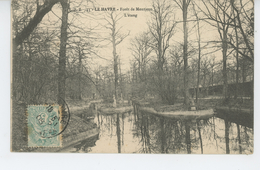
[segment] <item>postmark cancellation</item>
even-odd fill
[[[62,147],[62,136],[60,132],[62,131],[62,124],[61,122],[62,118],[62,114],[61,107],[58,105],[29,105],[27,108],[27,112],[28,120],[27,118],[28,136],[28,147]]]

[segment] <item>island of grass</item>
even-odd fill
[[[192,107],[197,108],[194,110],[191,109],[191,105],[183,105],[183,99],[176,99],[175,103],[174,105],[170,105],[164,102],[157,98],[143,99],[135,99],[131,102],[133,102],[134,109],[137,109],[142,112],[154,114],[164,116],[175,118],[185,119],[202,118],[210,117],[217,114],[216,110],[221,113],[226,112],[230,114],[235,112],[236,114],[250,116],[253,114],[253,108],[252,101],[247,99],[231,99],[225,100],[219,97],[209,97],[207,98],[200,98],[197,103],[195,103]]]

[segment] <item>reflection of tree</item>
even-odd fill
[[[230,143],[231,145],[230,138],[230,133],[234,132],[229,129],[233,129],[231,127],[230,121],[217,118],[211,117],[208,121],[204,122],[204,126],[208,126],[211,128],[204,128],[204,139],[211,140],[215,140],[216,143],[215,143],[217,150],[220,146],[221,149],[225,150],[226,154],[229,154],[231,150],[230,149]],[[222,133],[219,136],[219,132],[222,132],[223,132],[223,130],[225,135],[223,137]],[[223,144],[224,147],[223,148],[221,144]],[[225,128],[222,128],[223,127]]]
[[[185,130],[183,122],[172,119],[168,119],[164,117],[158,117],[153,115],[147,114],[138,113],[137,115],[138,119],[136,119],[135,124],[135,128],[133,129],[133,133],[134,137],[140,138],[140,142],[142,147],[139,151],[139,152],[144,153],[149,153],[153,152],[158,153],[178,153],[178,152],[186,150],[185,145]]]
[[[158,136],[161,141],[160,144],[161,142],[161,153],[165,153],[166,142],[165,127],[164,128],[165,123],[164,118],[161,117],[160,120],[160,131]]]
[[[243,126],[244,131],[241,130],[241,144],[243,148],[242,148],[244,152],[249,151],[251,154],[253,151],[253,144],[254,146],[253,139],[253,129],[249,128],[244,126],[244,128]]]
[[[230,126],[228,121],[226,119],[225,122],[225,135],[226,149],[226,154],[229,154],[230,153],[229,142],[229,126]]]
[[[157,141],[159,145],[160,143],[161,149],[161,153],[178,153],[182,151],[186,151],[191,154],[191,142],[192,142],[190,133],[191,129],[191,121],[187,120],[187,121],[178,120],[174,119],[168,119],[164,117],[160,117],[160,130],[158,134]]]
[[[174,128],[174,141],[173,139],[174,143],[173,143],[174,145],[173,150],[176,151],[180,151],[183,146],[182,141],[182,137],[180,137],[184,134],[183,133],[180,123],[182,122],[176,122],[176,126]]]
[[[219,142],[222,143],[220,142],[224,141],[224,137],[220,135],[219,137],[218,133],[219,127],[222,127],[222,123],[220,126],[219,123],[219,119],[217,119],[214,117],[211,118],[204,119],[200,120],[197,120],[197,127],[199,135],[199,141],[201,137],[200,145],[201,149],[201,153],[203,153],[203,146],[204,146],[202,140],[207,141],[212,141],[212,145],[214,141],[214,144],[215,146],[218,151],[219,145],[218,141]]]
[[[142,152],[145,153],[151,153],[150,142],[149,126],[149,120],[147,115],[143,115],[142,113],[141,133],[141,139],[143,148]]]
[[[231,123],[226,117],[223,121],[223,119],[215,118],[218,122],[213,121],[214,130],[215,134],[214,135],[214,139],[220,143],[220,144],[224,142],[225,146],[225,148],[221,148],[228,154],[232,152],[237,152],[241,154],[244,153],[250,153],[252,152],[253,144],[253,140],[251,140],[251,135],[253,135],[252,129],[238,124],[236,123]],[[221,132],[223,129],[225,133],[224,137],[223,135],[218,135],[219,130]],[[210,136],[211,132],[207,132],[206,136]],[[224,129],[220,128],[224,125]],[[249,130],[249,134],[247,133]]]
[[[186,123],[179,120],[173,119],[169,119],[164,117],[160,117],[148,114],[138,113],[137,114],[138,120],[137,118],[135,122],[135,128],[133,133],[134,137],[140,138],[140,142],[142,147],[139,152],[144,153],[149,153],[153,152],[158,153],[177,153],[187,150],[186,146],[188,145],[188,153],[192,152],[191,151],[190,127],[190,122]],[[189,138],[186,140],[187,136]],[[186,124],[186,129],[185,127]]]
[[[117,116],[116,122],[116,126],[117,130],[116,129],[117,138],[118,152],[119,153],[121,153],[121,139],[120,135],[121,137],[120,132],[120,123],[119,114],[115,115]]]
[[[195,121],[191,120],[185,120],[175,119],[148,114],[142,113],[136,113],[136,118],[134,123],[133,132],[133,136],[140,139],[141,149],[137,152],[146,153],[190,153],[199,151],[202,154],[207,150],[204,148],[209,146],[218,149],[218,147],[222,148],[227,154],[235,151],[239,148],[239,153],[245,153],[252,152],[251,150],[253,147],[252,135],[253,135],[252,129],[245,127],[242,128],[239,124],[239,130],[235,130],[238,128],[234,123],[231,123],[227,120],[213,118],[207,118]],[[236,147],[238,142],[240,148]],[[224,133],[226,135],[221,135]]]
[[[187,153],[190,154],[191,152],[191,146],[190,131],[190,122],[189,121],[185,121],[185,140],[187,148]]]
[[[149,118],[151,117],[146,114],[140,114],[139,116],[137,112],[134,117],[135,118],[134,121],[135,121],[134,124],[135,125],[133,129],[133,136],[139,138],[140,138],[140,142],[142,147],[139,151],[139,152],[144,153],[151,153],[151,149],[150,136],[149,126],[150,122],[151,122]],[[140,119],[139,117],[140,115]]]
[[[200,124],[199,123],[201,122],[197,121],[197,127],[199,135],[200,144],[201,150],[201,154],[203,154],[203,145],[201,133]]]
[[[116,135],[113,134],[114,130],[112,130],[116,127],[116,123],[115,123],[116,121],[114,116],[112,115],[107,115],[103,116],[105,115],[102,116],[102,114],[100,114],[100,127],[103,134],[106,134],[111,137]]]
[[[240,131],[240,125],[239,124],[235,124],[237,125],[237,136],[238,140],[237,138],[239,147],[239,153],[242,154],[242,148],[241,144]]]
[[[124,145],[124,114],[122,114],[122,145]]]
[[[110,133],[110,137],[114,136],[113,135],[113,116],[106,116],[105,118],[106,120],[106,124],[104,124],[105,129],[108,129]]]
[[[119,154],[120,153],[122,152],[122,147],[124,140],[124,127],[125,117],[129,116],[130,115],[122,114],[104,115],[103,116],[100,114],[101,117],[100,120],[103,123],[101,124],[100,125],[101,133],[101,137],[105,135],[114,141],[116,143],[113,145],[117,146],[117,150]],[[104,122],[103,120],[104,118]]]

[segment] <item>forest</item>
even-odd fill
[[[208,96],[207,89],[221,84],[221,90],[217,95],[224,99],[249,96],[253,100],[254,62],[254,0],[233,0],[229,1],[221,0],[153,0],[145,2],[152,10],[145,12],[146,16],[143,29],[139,28],[137,34],[125,29],[121,21],[126,19],[124,13],[116,11],[88,12],[89,10],[100,6],[98,1],[78,0],[12,0],[12,39],[13,46],[12,57],[12,101],[30,104],[48,103],[62,99],[74,100],[93,99],[101,99],[108,102],[113,101],[113,95],[116,101],[138,98],[142,99],[156,97],[164,103],[174,105],[178,99],[183,99],[184,104],[189,104],[190,98],[194,98],[196,102],[199,98]],[[251,85],[243,88],[243,84],[251,82]],[[233,84],[233,90],[229,90],[229,84]],[[251,93],[242,93],[250,88]],[[139,12],[137,19],[143,13]],[[126,50],[128,55],[123,55]]]

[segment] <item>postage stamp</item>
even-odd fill
[[[28,147],[61,147],[62,145],[62,136],[58,134],[62,130],[62,125],[60,121],[61,117],[61,107],[58,105],[30,105],[27,107],[28,119]]]

